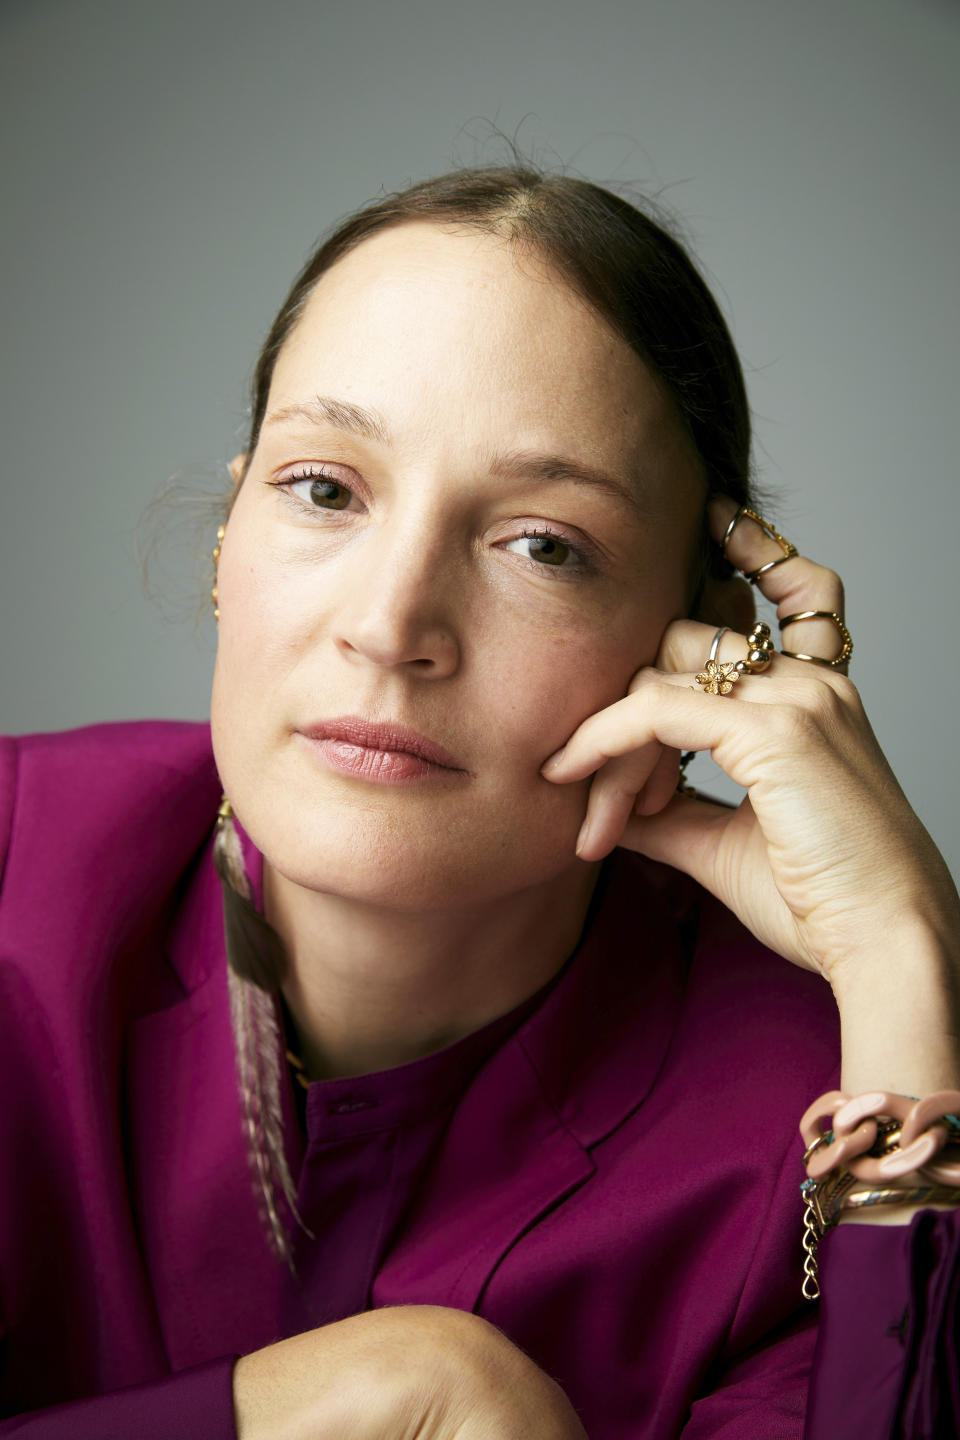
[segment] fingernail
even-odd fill
[[[562,747],[550,757],[548,759],[541,768],[541,774],[545,774],[549,771],[558,769],[564,757],[566,747]]]
[[[586,818],[582,825],[577,838],[575,850],[578,856],[586,844],[590,828],[590,820]]]

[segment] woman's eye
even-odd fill
[[[568,574],[591,568],[583,551],[552,530],[538,528],[525,531],[504,544],[503,548],[522,555],[532,567],[557,575]],[[315,512],[346,511],[355,499],[354,492],[343,483],[317,465],[312,465],[286,479],[270,482],[302,510]]]
[[[352,492],[339,481],[321,472],[312,472],[308,474],[293,477],[280,483],[299,500],[312,508],[331,510],[345,510],[352,499]]]
[[[516,547],[525,547],[515,553],[526,553],[527,557],[536,564],[544,568],[559,569],[576,569],[580,553],[573,547],[551,531],[526,532],[506,544],[504,548],[512,550]]]

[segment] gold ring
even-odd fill
[[[795,546],[776,530],[760,513],[748,506],[741,504],[728,525],[721,542],[721,549],[725,556],[727,545],[738,522],[745,516],[757,523],[781,548],[783,552],[782,556],[768,562],[753,571],[742,571],[745,578],[751,583],[755,584],[763,574],[797,556],[798,552]]]
[[[731,691],[734,683],[741,679],[734,662],[721,664],[714,660],[708,660],[704,671],[697,673],[695,677],[696,684],[707,694],[724,695]]]
[[[705,668],[695,676],[696,683],[706,694],[727,695],[741,676],[761,673],[768,668],[775,651],[771,638],[770,625],[757,621],[747,638],[748,652],[747,658],[734,662],[719,662],[716,657],[722,637],[728,627],[720,627],[715,634]]]
[[[768,668],[775,652],[771,637],[771,627],[763,621],[756,621],[747,638],[748,654],[747,659],[736,662],[736,669],[741,674],[760,674]]]
[[[723,624],[715,631],[705,668],[695,676],[696,682],[705,693],[721,695],[728,693],[740,677],[734,662],[720,664],[717,660],[718,649],[722,638],[729,628]]]
[[[842,647],[840,652],[833,660],[800,652],[794,652],[784,649],[781,653],[787,657],[814,663],[831,668],[839,667],[849,661],[853,652],[853,642],[849,632],[840,616],[834,612],[828,612],[817,610],[808,610],[785,617],[778,622],[780,630],[795,622],[818,618],[831,620],[838,630],[842,640]]]

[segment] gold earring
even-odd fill
[[[221,547],[225,532],[225,527],[222,523],[217,530],[217,543],[213,551],[213,555],[215,578],[215,582],[211,592],[211,597],[213,602],[215,619],[219,621],[220,615],[218,604],[218,587],[216,581],[217,567],[221,551]]]

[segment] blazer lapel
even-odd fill
[[[372,1288],[374,1305],[432,1303],[477,1310],[490,1278],[508,1251],[532,1226],[589,1180],[596,1168],[590,1151],[648,1097],[671,1040],[682,1004],[683,961],[675,918],[657,895],[644,861],[619,850],[609,862],[597,917],[547,1000],[485,1064],[456,1110],[424,1186]]]
[[[675,921],[647,884],[644,864],[618,851],[605,873],[606,892],[583,941],[545,1002],[483,1066],[455,1111],[418,1196],[413,1201],[373,1284],[373,1305],[431,1303],[476,1310],[496,1266],[528,1229],[585,1183],[596,1170],[590,1149],[643,1102],[652,1086],[675,1027],[682,994],[682,966]],[[287,1275],[269,1248],[260,1218],[245,1152],[230,1025],[219,887],[207,847],[169,934],[168,956],[177,993],[169,1004],[135,1020],[128,1030],[129,1106],[134,1190],[144,1253],[170,1361],[176,1369],[233,1350],[255,1349],[279,1337],[278,1313]],[[288,1085],[283,1092],[292,1173],[298,1174],[300,1137]]]
[[[430,1303],[475,1310],[485,1285],[499,1261],[524,1230],[584,1182],[595,1169],[588,1153],[568,1132],[545,1101],[539,1081],[521,1046],[512,1039],[493,1057],[459,1105],[419,1199],[403,1228],[402,1237],[381,1267],[373,1288],[373,1305]]]

